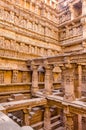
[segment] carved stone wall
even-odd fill
[[[29,59],[47,56],[53,56],[57,54],[61,51],[61,48],[58,43],[58,38],[57,19],[57,14],[55,9],[57,3],[54,1],[47,3],[47,0],[46,2],[41,0],[42,1],[38,0],[36,3],[34,0],[27,1],[23,0],[4,0],[0,1],[0,71],[0,83],[5,86],[4,89],[1,89],[2,85],[0,88],[0,96],[3,92],[5,95],[7,90],[8,94],[12,92],[13,93],[20,92],[20,91],[26,93],[30,92],[27,87],[27,83],[30,87],[32,81],[31,76],[31,72],[29,71],[28,73],[27,60]],[[9,90],[9,93],[6,88],[6,86]],[[4,91],[5,88],[6,91]]]

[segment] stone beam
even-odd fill
[[[58,96],[47,96],[48,102],[49,107],[50,106],[55,105],[59,108],[62,109],[69,107],[69,110],[70,112],[75,114],[86,115],[86,105],[81,105],[81,103],[76,102],[78,101],[71,102],[63,101],[63,98],[62,98]],[[75,102],[77,103],[74,103]]]
[[[26,109],[30,107],[42,106],[47,104],[47,100],[44,98],[33,98],[35,99],[31,99],[18,101],[9,102],[1,103],[1,107],[2,105],[6,110],[6,112],[13,112],[14,111]]]
[[[70,63],[86,63],[86,52],[77,52],[79,53],[65,54],[60,54],[60,55],[47,58],[40,58],[32,60],[35,62],[35,65],[39,65],[44,63],[45,60],[47,60],[48,64],[57,64],[59,66],[65,63],[68,63],[67,60],[64,59],[70,58]],[[29,60],[28,59],[27,66],[30,66],[31,65],[31,61]]]

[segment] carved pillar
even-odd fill
[[[28,109],[24,109],[23,112],[23,125],[28,126],[30,125],[29,116],[29,110]]]
[[[70,113],[69,113],[65,115],[65,130],[74,130],[73,115]]]
[[[45,107],[44,118],[44,130],[51,130],[51,122],[50,118],[51,114],[50,116],[50,110],[49,106],[47,106]]]
[[[69,65],[67,65],[64,70],[61,70],[65,72],[63,72],[64,74],[64,91],[65,95],[64,96],[64,100],[71,101],[75,100],[74,86],[74,80],[75,70],[73,66]]]
[[[81,97],[81,93],[82,83],[82,65],[78,65],[78,88],[77,93],[79,99]]]
[[[69,107],[67,105],[64,109],[64,120],[65,130],[74,130],[74,126],[73,117],[74,116],[71,112],[70,114]]]
[[[47,95],[48,95],[52,94],[53,82],[53,71],[52,73],[53,66],[51,65],[47,65],[45,68],[45,92],[43,92]]]
[[[12,79],[12,83],[17,83],[18,81],[17,82],[18,78],[18,70],[13,70]]]
[[[38,86],[38,67],[34,65],[32,65],[32,71],[33,69],[32,78],[32,93],[35,94],[38,90],[39,89]]]

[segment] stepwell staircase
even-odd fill
[[[30,121],[31,127],[35,130],[43,130],[44,123],[43,120],[44,110],[43,109],[39,107],[34,107],[36,108],[32,108],[29,114]],[[52,130],[64,130],[62,126],[62,122],[60,118],[60,115],[56,115],[56,116],[51,117],[51,126]],[[23,119],[21,117],[20,119],[21,114],[21,112],[15,113],[17,112],[13,113],[9,113],[8,116],[12,119],[18,124],[21,126],[22,126]],[[20,115],[19,117],[17,115]]]

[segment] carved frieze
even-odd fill
[[[60,24],[67,21],[71,19],[71,15],[70,11],[66,11],[68,12],[64,13],[60,16],[59,17],[59,22]]]

